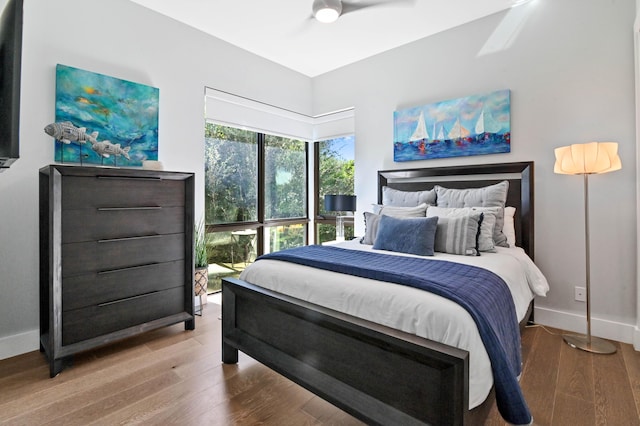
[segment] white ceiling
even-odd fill
[[[311,18],[312,0],[130,0],[263,57],[308,76],[313,77],[388,50],[511,7],[517,0],[350,0],[351,4],[380,3],[375,6],[344,14],[334,23],[324,25]]]

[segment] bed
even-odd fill
[[[239,350],[369,424],[482,424],[493,403],[493,389],[485,384],[480,396],[475,396],[475,369],[470,370],[470,352],[464,349],[388,325],[379,319],[342,312],[330,303],[313,303],[314,298],[292,292],[296,297],[286,294],[278,287],[268,285],[268,270],[250,267],[242,279],[223,279],[223,327],[222,358],[224,363],[237,363]],[[382,171],[378,172],[378,203],[382,205],[384,188],[405,192],[426,191],[437,185],[449,188],[477,188],[508,181],[506,205],[516,207],[513,223],[515,244],[532,259],[534,253],[533,190],[533,162]],[[532,319],[533,293],[518,308],[518,319],[523,324]],[[296,265],[299,274],[285,273],[295,281],[315,281],[306,278],[304,266]],[[256,264],[271,265],[272,275],[280,267],[276,260],[259,260]],[[318,278],[318,284],[328,289],[334,278]],[[473,263],[472,257],[459,256]]]

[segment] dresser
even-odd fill
[[[193,330],[195,326],[193,289],[194,177],[192,173],[154,171],[147,170],[57,165],[49,165],[39,170],[40,218],[40,348],[48,358],[51,378],[72,362],[73,354],[153,329],[181,322],[185,322],[185,330]]]

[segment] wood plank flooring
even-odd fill
[[[139,424],[152,425],[361,425],[356,419],[242,354],[237,365],[221,365],[220,305],[209,303],[205,307],[203,316],[196,319],[196,331],[186,333],[181,325],[165,328],[76,356],[73,365],[51,380],[48,376],[48,365],[42,354],[37,351],[0,361],[0,424],[17,425],[89,425]],[[521,381],[523,390],[532,411],[536,425],[639,425],[640,389],[640,354],[629,345],[617,343],[618,351],[615,355],[594,355],[570,348],[556,331],[533,326],[523,332],[523,351],[524,369]],[[506,425],[494,406],[485,424],[490,425]]]

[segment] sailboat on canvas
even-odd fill
[[[469,135],[470,134],[469,130],[462,126],[459,118],[457,118],[448,135],[448,139],[454,143],[458,145],[464,142]]]
[[[421,111],[417,123],[416,127],[412,135],[409,140],[414,142],[417,141],[430,139],[427,130],[424,116],[424,112]]]
[[[424,116],[424,112],[421,111],[417,123],[416,127],[413,133],[409,139],[409,142],[416,145],[419,152],[424,153],[426,149],[426,145],[429,138],[427,130]]]
[[[485,126],[485,119],[484,108],[480,114],[476,122],[475,129],[475,141],[480,143],[484,143],[490,139],[490,134],[487,130]]]
[[[510,152],[510,90],[502,90],[486,94],[444,101],[394,112],[394,161],[405,161]]]

